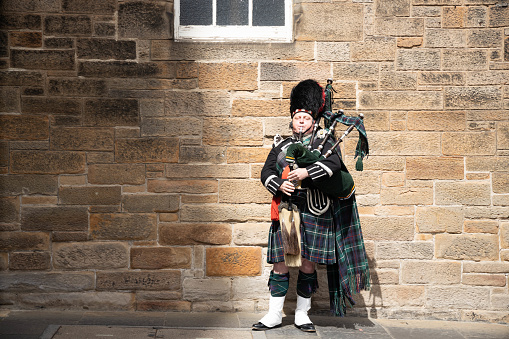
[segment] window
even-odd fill
[[[292,0],[175,0],[175,40],[179,41],[184,40],[221,41],[232,40],[278,42],[291,42],[293,38],[292,11]]]

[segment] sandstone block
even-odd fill
[[[88,231],[86,232],[80,232],[54,231],[56,232],[52,232],[52,236],[51,240],[54,242],[68,242],[87,241],[88,239]]]
[[[301,3],[303,13],[307,13],[300,18],[296,28],[296,40],[301,41],[305,40],[310,41],[358,41],[362,39],[363,8],[362,4],[342,4],[341,6],[331,3]],[[316,22],[327,22],[332,25],[317,25]]]
[[[374,30],[376,35],[387,36],[395,36],[404,37],[408,36],[411,37],[422,36],[424,32],[424,18],[393,17],[376,17],[375,20],[375,26]]]
[[[157,193],[188,193],[195,194],[214,193],[218,193],[218,182],[215,180],[179,180],[157,179],[153,179],[147,181],[147,191]]]
[[[10,61],[11,67],[29,69],[58,70],[73,70],[75,62],[74,52],[70,50],[23,50],[11,49]]]
[[[390,155],[440,155],[440,136],[438,133],[428,132],[407,132],[403,133],[399,132],[382,132],[372,132],[370,135],[370,142],[372,154],[387,156]],[[366,161],[366,165],[370,162]]]
[[[401,72],[381,72],[380,77],[380,90],[408,90],[417,88],[417,73]]]
[[[416,111],[407,113],[407,127],[409,130],[428,131],[461,131],[465,130],[466,121],[465,112],[463,111],[447,111],[429,112]]]
[[[192,111],[193,116],[223,116],[230,113],[230,99],[228,93],[221,91],[193,92],[168,91],[165,94],[165,111],[168,116],[175,116],[180,117],[185,116],[189,116]]]
[[[0,94],[2,98],[2,101],[0,101],[0,112],[6,112],[10,113],[15,112],[20,112],[20,99],[19,101],[20,93],[20,89],[13,87],[0,87]]]
[[[234,224],[234,244],[242,246],[267,246],[268,229],[270,225],[269,223],[245,223],[241,224]]]
[[[226,164],[220,165],[192,164],[168,164],[165,166],[166,172],[166,177],[171,178],[181,178],[185,179],[190,178],[210,178],[214,179],[227,178],[245,178],[249,176],[249,164]]]
[[[190,269],[192,260],[191,255],[192,249],[188,247],[139,247],[137,248],[131,248],[131,268],[136,269]]]
[[[397,70],[414,70],[427,71],[440,70],[441,60],[440,51],[433,49],[398,49],[396,59],[396,66]]]
[[[178,139],[172,138],[155,138],[144,137],[146,138],[124,139],[117,139],[115,147],[115,157],[117,162],[124,163],[156,163],[163,162],[168,163],[177,162],[179,153],[178,144],[179,144]]]
[[[125,38],[152,39],[166,39],[170,38],[170,30],[169,17],[166,10],[166,3],[161,1],[147,3],[142,1],[134,1],[122,3],[118,5],[118,32],[120,37]]]
[[[84,61],[78,63],[78,75],[82,76],[97,77],[101,78],[112,77],[128,78],[132,77],[137,78],[149,77],[160,78],[173,78],[175,75],[175,65],[171,63],[167,63],[147,62],[141,63],[130,61]]]
[[[65,186],[60,188],[59,193],[60,204],[85,205],[115,205],[120,204],[121,194],[121,187],[117,186],[95,186],[79,187]]]
[[[81,38],[77,40],[77,58],[82,59],[121,60],[136,59],[136,42],[132,40],[121,40],[98,38]]]
[[[467,34],[467,46],[473,48],[500,48],[502,44],[503,40],[502,33],[499,29],[470,29]]]
[[[415,47],[422,46],[423,40],[423,38],[421,37],[408,37],[404,38],[397,38],[397,47],[404,48],[411,48]]]
[[[443,8],[443,27],[450,28],[460,28],[465,26],[465,18],[468,7],[460,6],[448,7],[448,6]]]
[[[22,29],[36,30],[40,30],[42,26],[41,16],[36,14],[18,13],[8,13],[2,10],[2,19],[0,25],[1,29],[13,30]]]
[[[39,232],[0,232],[0,244],[2,249],[9,252],[14,251],[44,250],[49,250],[49,236],[47,233]]]
[[[7,223],[14,223],[19,221],[19,207],[20,203],[18,197],[0,197],[0,222]]]
[[[35,114],[47,113],[50,114],[77,115],[81,114],[81,104],[79,100],[68,98],[40,97],[22,97],[22,113]]]
[[[381,286],[381,294],[383,297],[383,305],[393,307],[417,307],[421,306],[425,303],[426,297],[425,286],[388,286],[384,285],[386,286]]]
[[[224,145],[247,146],[259,146],[263,144],[262,135],[263,129],[261,121],[256,119],[234,118],[205,118],[203,126],[203,143],[207,145]]]
[[[104,15],[113,15],[116,7],[116,4],[115,0],[97,0],[87,1],[87,3],[82,3],[78,0],[67,0],[63,2],[62,7],[63,11],[69,13],[88,13]]]
[[[494,193],[509,193],[509,172],[494,172],[496,173],[492,173],[492,189]]]
[[[375,11],[375,15],[378,16],[390,17],[394,16],[398,17],[402,16],[404,17],[410,15],[410,6],[411,0],[398,0],[394,1],[388,0],[382,0],[376,3]]]
[[[364,216],[361,221],[364,238],[368,240],[392,240],[409,241],[413,239],[414,235],[414,231],[413,218],[405,217],[380,217]]]
[[[92,213],[90,216],[90,233],[93,239],[102,240],[153,240],[157,238],[157,218],[155,214],[135,213]]]
[[[181,286],[181,272],[173,270],[171,271],[143,271],[113,272],[101,271],[97,272],[96,285],[98,290],[163,290],[168,291],[180,290]]]
[[[114,140],[114,130],[110,128],[98,128],[76,127],[59,127],[51,129],[50,147],[54,150],[79,150],[102,151],[111,151],[114,147],[113,138]]]
[[[430,48],[450,48],[455,47],[459,48],[467,46],[467,37],[465,31],[463,30],[444,29],[438,28],[440,29],[426,29],[424,36],[425,47]]]
[[[466,133],[458,132],[454,132],[444,133],[442,139],[442,153],[445,155],[494,155],[496,147],[496,137],[495,133],[486,131],[487,132],[470,132]]]
[[[135,99],[91,99],[85,101],[84,114],[84,121],[86,125],[91,126],[138,126],[139,122],[139,118],[138,101]]]
[[[32,309],[42,305],[46,308],[58,310],[72,310],[79,311],[85,309],[92,311],[129,311],[133,309],[133,302],[131,293],[111,292],[100,292],[86,291],[88,292],[48,293],[29,293],[19,294],[18,302],[23,308]]]
[[[435,287],[427,289],[427,296],[426,305],[427,307],[443,309],[485,309],[489,307],[489,288],[481,287],[477,288],[460,286],[462,287]]]
[[[376,260],[391,260],[395,259],[399,260],[404,259],[409,259],[432,260],[434,254],[433,243],[429,242],[393,242],[380,242],[376,244]]]
[[[226,245],[230,244],[232,238],[232,234],[231,226],[226,224],[185,223],[174,224],[168,223],[170,224],[161,224],[159,234],[159,240],[162,245]]]
[[[256,90],[258,87],[258,63],[199,63],[199,69],[198,84],[200,88],[209,89],[243,90]]]
[[[236,204],[249,203],[267,203],[271,200],[272,196],[258,180],[250,180],[252,179],[243,180],[221,179],[219,182],[219,203],[226,203]]]
[[[469,233],[485,233],[498,234],[499,227],[498,225],[498,221],[490,220],[465,220],[464,223],[464,232]]]
[[[464,179],[464,160],[460,157],[406,157],[406,168],[407,172],[406,175],[407,179]]]
[[[49,292],[57,292],[80,291],[93,290],[95,283],[95,276],[94,272],[67,272],[61,273],[47,272],[18,272],[14,273],[3,274],[0,283],[0,290],[3,291],[28,293],[26,292],[38,292],[38,294],[45,294]]]
[[[261,274],[261,247],[212,247],[206,249],[206,272],[207,276],[255,276]]]
[[[464,210],[460,207],[417,207],[416,214],[416,224],[420,233],[440,233],[444,232],[449,233],[461,233],[463,228]]]
[[[178,211],[180,202],[178,195],[156,194],[132,194],[128,195],[123,195],[122,199],[123,209],[129,212],[174,212]]]
[[[433,205],[433,189],[424,187],[388,187],[386,188],[382,188],[380,198],[382,204],[391,205]]]
[[[50,95],[63,96],[101,96],[106,95],[107,90],[105,80],[88,79],[66,78],[51,78],[48,82],[48,91]]]
[[[445,285],[458,284],[462,281],[461,266],[461,262],[447,262],[425,261],[421,261],[419,262],[404,262],[402,265],[402,280],[403,284],[414,284],[437,285]]]
[[[42,47],[42,32],[11,32],[10,37],[10,45],[13,47],[20,47],[33,48]]]
[[[50,37],[44,39],[44,46],[45,48],[54,49],[67,49],[74,48],[75,39],[71,38]]]
[[[182,222],[235,222],[258,221],[267,221],[270,214],[270,206],[257,204],[243,204],[239,210],[239,205],[233,204],[208,204],[206,205],[183,205],[180,210],[180,217]]]
[[[76,243],[54,243],[52,247],[53,267],[61,269],[69,269],[73,270],[86,269],[103,269],[128,268],[128,249],[126,244],[118,243],[110,243],[106,242],[90,243],[78,242]]]
[[[352,176],[354,180],[356,188],[356,194],[362,195],[367,194],[379,194],[380,192],[381,178],[381,174],[377,172],[366,171],[364,172],[352,171]],[[272,198],[271,194],[268,198]],[[266,187],[262,186],[264,189]]]
[[[86,231],[88,228],[88,215],[86,207],[50,206],[41,207],[35,206],[27,206],[22,208],[21,213],[21,229],[28,231]]]
[[[463,73],[457,72],[419,72],[419,76],[418,80],[419,84],[424,85],[465,85],[465,77]]]
[[[286,136],[290,136],[292,133],[289,127],[288,118],[277,117],[275,118],[265,118],[263,122],[264,126],[264,133],[266,137],[270,137],[272,139],[267,143],[273,143],[273,136],[279,134],[284,137]]]
[[[503,222],[500,227],[501,244],[501,248],[509,248],[509,223]]]
[[[252,147],[228,147],[226,154],[226,158],[228,163],[264,163],[271,149],[266,148]]]
[[[388,173],[382,173],[381,179],[381,183],[383,186],[390,187],[400,187],[404,186],[405,181],[405,177],[404,173],[390,172],[386,172]]]
[[[494,235],[490,235],[478,234],[474,235],[470,234],[452,235],[446,234],[438,234],[435,238],[435,253],[437,258],[451,259],[456,260],[473,260],[477,261],[484,260],[498,260],[498,249],[499,247],[498,236]]]
[[[49,15],[45,17],[44,24],[44,34],[51,36],[90,36],[92,32],[91,17],[84,15],[73,16],[75,15]]]
[[[124,185],[139,185],[145,183],[145,165],[139,164],[96,164],[94,165],[89,165],[88,172],[88,182],[92,184],[98,184],[113,185],[117,184]]]
[[[448,5],[449,6],[455,6],[462,5],[464,1],[460,0],[413,0],[412,4],[415,6],[419,6],[423,5],[428,6],[432,6],[437,5],[444,6]]]
[[[452,49],[445,49],[443,52],[443,70],[461,71],[484,70],[487,68],[487,55],[485,50],[474,50]]]
[[[354,80],[359,81],[363,80],[365,81],[378,80],[379,70],[378,64],[370,63],[357,62],[355,63],[333,63],[333,70],[334,78],[339,78],[343,80]]]
[[[316,42],[317,56],[317,60],[322,61],[337,61],[335,62],[344,61],[342,62],[350,61],[350,44],[346,42]]]
[[[435,188],[435,200],[436,204],[445,205],[461,204],[466,205],[489,205],[491,202],[491,195],[489,183],[481,182],[473,182],[437,182]]]
[[[191,301],[210,300],[217,300],[226,301],[230,300],[231,282],[229,278],[198,279],[194,278],[185,278],[182,285],[183,289],[183,299]]]
[[[489,26],[492,27],[505,27],[509,26],[509,8],[506,6],[490,6],[488,11],[489,17]]]
[[[478,263],[466,262],[464,264],[463,273],[507,273],[509,268],[509,263],[493,262],[486,261],[482,262],[476,262]]]
[[[0,138],[4,140],[44,140],[48,139],[49,135],[48,131],[49,127],[49,121],[48,117],[42,116],[16,115],[0,115]]]
[[[497,149],[509,149],[509,122],[504,122],[502,121],[497,124]]]
[[[9,270],[46,270],[50,269],[50,262],[51,260],[49,252],[14,252],[9,255]]]
[[[171,300],[144,300],[142,301],[136,301],[136,311],[156,311],[165,312],[169,311],[184,312],[191,312],[192,303],[187,301]]]
[[[469,72],[467,75],[467,85],[495,85],[508,82],[509,80],[509,73],[502,71],[478,71],[474,72]]]
[[[466,285],[485,286],[495,286],[502,287],[506,286],[506,277],[501,274],[497,275],[493,274],[463,274],[462,280],[462,284]]]
[[[161,136],[165,137],[194,136],[199,136],[202,131],[202,122],[200,119],[188,118],[183,119],[181,118],[165,118],[156,117],[152,118],[142,118],[141,123],[141,136]]]
[[[359,42],[351,43],[351,61],[391,61],[395,59],[396,49],[396,39],[388,37],[371,37],[369,38],[365,38],[363,42]]]
[[[428,91],[407,92],[399,91],[384,91],[372,92],[364,91],[360,93],[359,102],[359,108],[364,109],[390,109],[413,110],[436,109],[441,109],[443,106],[442,94],[438,92]]]
[[[58,180],[57,176],[51,175],[34,175],[30,174],[20,175],[12,174],[10,175],[0,175],[0,195],[4,196],[15,195],[44,194],[42,195],[56,195],[58,186]]]
[[[233,101],[232,108],[232,116],[239,116],[246,117],[244,116],[260,117],[287,116],[288,114],[287,109],[288,105],[288,101],[274,100],[263,100],[241,99],[237,99]]]
[[[262,62],[260,66],[260,81],[298,81],[309,78],[318,79],[322,79],[330,77],[330,69],[328,64],[321,62],[267,62]]]
[[[492,207],[486,206],[474,206],[466,208],[465,212],[465,217],[475,219],[479,218],[482,219],[493,219],[502,218],[509,212],[509,208],[505,206],[496,206]]]
[[[509,164],[509,159],[506,159],[506,157],[488,156],[474,156],[466,158],[466,171],[474,171],[478,172],[483,171],[490,172],[494,172],[502,170],[508,168]]]

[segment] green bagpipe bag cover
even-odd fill
[[[330,177],[326,179],[317,181],[313,181],[314,186],[326,194],[339,199],[347,199],[352,195],[355,189],[354,181],[350,173],[342,169],[341,171],[335,173]],[[289,163],[296,163],[301,168],[306,167],[324,158],[317,150],[311,151],[302,144],[300,143],[294,143],[288,147],[286,155],[286,161]]]

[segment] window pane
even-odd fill
[[[248,25],[249,15],[248,17],[249,5],[249,0],[217,0],[217,19],[216,21],[217,25]]]
[[[285,0],[253,0],[253,26],[284,26],[285,22],[285,15],[284,11],[285,9]]]
[[[212,0],[180,0],[180,25],[212,25]]]

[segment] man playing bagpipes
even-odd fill
[[[299,267],[297,282],[297,303],[295,313],[295,326],[303,331],[315,333],[315,328],[308,315],[311,305],[311,295],[319,288],[315,264],[327,264],[327,271],[331,310],[337,317],[345,314],[347,302],[354,304],[352,295],[363,289],[369,289],[369,270],[355,198],[353,181],[341,158],[332,132],[338,122],[353,126],[358,127],[360,138],[356,153],[360,160],[368,153],[367,142],[362,119],[342,116],[323,111],[325,96],[322,88],[315,80],[304,80],[292,89],[290,99],[291,125],[293,136],[274,144],[261,172],[261,181],[273,195],[271,214],[272,223],[269,232],[267,261],[273,265],[268,284],[271,293],[268,312],[258,323],[253,325],[252,330],[265,330],[281,326],[283,305],[289,284],[289,267]],[[319,128],[319,120],[323,114],[331,123],[328,130]]]

